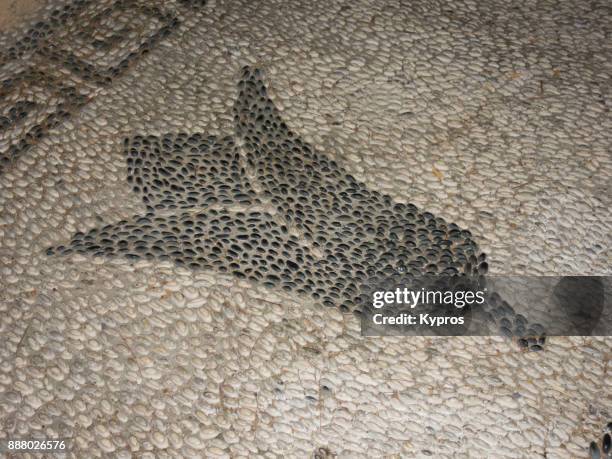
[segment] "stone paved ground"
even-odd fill
[[[180,257],[96,257],[90,252],[47,256],[47,248],[65,245],[77,234],[147,214],[147,203],[127,179],[131,144],[150,135],[157,139],[148,151],[187,151],[183,141],[198,133],[197,144],[211,136],[221,140],[236,130],[235,107],[244,66],[264,70],[268,93],[284,123],[328,163],[303,168],[316,183],[320,173],[336,181],[331,160],[365,186],[470,230],[493,274],[611,274],[612,13],[608,2],[462,2],[120,1],[50,3],[38,24],[0,35],[0,331],[0,438],[72,437],[72,457],[589,457],[588,446],[612,417],[611,338],[551,338],[543,352],[525,354],[503,338],[361,338],[358,320],[309,296],[223,272],[210,258],[200,262],[184,239],[164,239],[164,250],[174,243]],[[175,177],[159,188],[177,196],[155,211],[175,224],[166,212],[216,212],[238,222],[252,211],[275,219],[262,233],[286,226],[286,239],[316,255],[320,224],[309,239],[307,223],[275,209],[274,195],[293,186],[281,162],[261,171],[246,159],[255,141],[242,138],[226,164],[153,164],[147,186],[160,174]],[[220,179],[213,192],[232,195],[226,200],[189,203],[188,177],[205,170]],[[245,185],[233,194],[224,189],[245,176],[261,201],[240,201]],[[309,194],[305,201],[329,206],[330,223],[337,208]],[[218,260],[227,260],[230,245],[219,244]],[[139,232],[126,246],[137,251]],[[193,259],[212,268],[192,269]]]
[[[0,30],[5,31],[12,29],[14,27],[18,27],[28,20],[32,20],[32,17],[35,17],[38,9],[44,6],[45,2],[40,0],[0,0]]]

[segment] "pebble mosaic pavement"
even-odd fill
[[[357,272],[369,246],[356,250],[347,241],[380,239],[406,250],[406,269],[421,256],[436,269],[450,269],[454,261],[484,271],[483,250],[491,274],[610,274],[611,195],[612,11],[608,4],[469,2],[286,2],[118,1],[51,3],[36,25],[0,38],[0,338],[0,438],[73,437],[73,457],[591,457],[607,455],[610,438],[602,428],[612,417],[611,338],[551,338],[542,352],[524,353],[504,338],[361,338],[357,319],[342,312],[341,268],[350,262]],[[237,277],[230,258],[245,257],[225,239],[203,256],[189,242],[203,219],[212,227],[262,218],[261,237],[273,235],[271,246],[292,261],[263,281],[256,274]],[[125,239],[125,245],[150,257],[97,257],[95,251],[121,251],[120,232],[131,222],[182,227],[190,239],[170,240],[180,255],[167,252],[169,245]],[[369,239],[366,215],[349,214],[354,202],[368,199],[380,225]],[[399,212],[427,230],[394,235],[394,214]],[[458,237],[450,254],[427,252],[442,233]],[[276,155],[282,151],[300,151],[301,163]],[[64,257],[54,256],[61,245],[75,249]]]

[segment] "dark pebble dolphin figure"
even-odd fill
[[[482,279],[488,269],[486,255],[480,251],[470,232],[409,204],[395,203],[389,196],[368,188],[348,174],[335,162],[313,148],[288,127],[270,98],[260,70],[244,67],[238,85],[238,95],[233,108],[234,134],[222,138],[196,133],[167,134],[159,137],[138,135],[125,141],[128,181],[147,207],[145,214],[75,235],[67,245],[50,248],[48,254],[82,253],[97,256],[122,256],[132,260],[147,259],[165,259],[193,269],[209,269],[309,296],[322,304],[359,315],[364,312],[363,294],[365,285],[377,276],[396,276],[413,277],[425,275],[465,276],[471,279]],[[494,294],[488,297],[486,314],[507,336],[526,336],[517,340],[521,347],[539,351],[544,341],[542,327],[529,327],[526,320]],[[243,210],[229,211],[226,206],[242,206]],[[252,210],[258,205],[271,210]]]

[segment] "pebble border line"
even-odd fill
[[[109,85],[129,67],[171,33],[180,24],[175,14],[157,7],[141,5],[134,0],[118,0],[108,7],[91,0],[78,0],[53,11],[47,21],[39,22],[5,52],[0,54],[0,174],[22,154],[38,143],[51,129],[61,124],[95,97],[101,89]]]

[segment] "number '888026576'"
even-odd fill
[[[67,446],[65,440],[8,440],[5,444],[5,451],[65,451]]]

